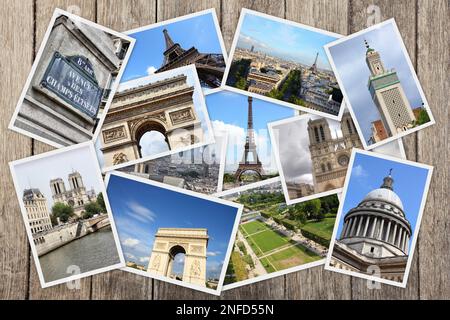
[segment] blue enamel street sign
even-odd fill
[[[86,114],[92,118],[96,118],[99,108],[103,91],[98,85],[95,79],[93,72],[89,72],[88,64],[82,57],[76,56],[79,62],[78,65],[57,52],[56,51],[47,69],[41,82],[41,85],[54,93],[72,106]]]

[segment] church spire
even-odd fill
[[[392,177],[392,167],[389,171],[388,177],[387,175],[383,180],[383,185],[382,183],[381,188],[385,188],[391,190],[393,190],[393,183],[394,181]]]
[[[168,33],[167,29],[164,29],[163,31],[165,39],[166,49],[167,50],[173,46],[174,44],[174,43],[169,34]]]

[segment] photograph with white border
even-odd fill
[[[287,205],[284,200],[283,192],[279,176],[250,185],[219,193],[216,196],[244,205],[239,227],[228,267],[223,289],[226,290],[324,264],[330,242],[339,204],[338,195],[334,194],[295,205]]]
[[[214,143],[214,136],[204,98],[194,64],[121,83],[103,123],[100,134],[96,142],[97,156],[103,172],[120,168],[144,161],[150,160]]]
[[[341,35],[244,8],[241,13],[228,60],[224,78],[223,87],[232,91],[258,98],[302,111],[334,119],[340,120],[345,103],[340,89],[323,48],[324,45],[342,37]]]
[[[215,132],[215,143],[182,152],[151,160],[118,169],[119,171],[135,175],[155,181],[204,194],[213,194],[219,192],[223,181],[223,176],[227,146],[227,137],[226,133]]]
[[[179,188],[147,179],[115,171],[106,173],[105,183],[118,232],[127,266],[122,270],[215,295],[220,295],[232,247],[242,212],[243,206],[229,201]]]
[[[433,167],[431,166],[362,150],[354,149],[352,154],[342,195],[331,243],[326,262],[325,269],[378,282],[405,288],[407,283],[410,268],[431,178]]]
[[[223,183],[218,191],[228,190],[278,176],[278,169],[273,154],[267,126],[268,122],[289,118],[295,115],[294,109],[283,106],[242,94],[225,90],[208,95],[205,99],[214,132],[224,132],[228,137],[228,145],[226,150],[225,165],[222,174]]]
[[[292,204],[336,193],[341,192],[343,187],[352,148],[363,148],[351,116],[349,112],[345,111],[340,122],[309,114],[305,114],[292,118],[269,123],[269,132],[273,147],[273,152],[279,171],[287,204]],[[406,155],[401,138],[373,150],[373,151],[405,159]]]
[[[27,234],[39,279],[43,288],[71,281],[107,271],[124,267],[125,263],[114,221],[112,217],[100,169],[95,158],[95,152],[92,142],[83,143],[11,162],[10,167]]]
[[[60,9],[55,9],[41,44],[9,125],[9,129],[20,133],[58,148],[88,141],[95,141],[105,115],[110,105],[134,46],[135,39]]]
[[[191,64],[195,64],[204,94],[208,94],[214,92],[221,86],[227,59],[227,54],[215,8],[201,11],[130,30],[124,33],[136,40],[136,45],[124,75],[125,81],[140,77],[170,70]]]
[[[324,47],[341,89],[345,100],[354,120],[364,148],[369,150],[427,127],[433,125],[435,121],[397,26],[394,19],[390,19],[328,44]]]

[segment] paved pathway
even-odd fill
[[[238,230],[237,234],[238,240],[242,242],[246,248],[247,252],[251,257],[254,263],[254,269],[250,270],[249,273],[249,278],[251,278],[268,273],[250,246],[245,238],[242,234],[240,230]]]

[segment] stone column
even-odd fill
[[[359,222],[356,233],[356,236],[358,236],[360,232],[361,227],[364,217],[365,216],[359,216]]]
[[[358,221],[358,217],[356,215],[353,219],[354,221],[352,227],[350,231],[350,236],[354,236],[355,233],[354,233],[356,225]]]
[[[408,234],[406,237],[405,252],[407,254],[408,254],[409,248],[409,244],[410,238]]]
[[[386,234],[384,241],[389,242],[390,230],[391,224],[391,220],[389,220]]]
[[[401,243],[401,247],[404,252],[405,250],[405,242],[407,233],[406,230],[403,232],[403,235]]]
[[[397,225],[394,221],[394,224],[393,235],[391,244],[395,245],[396,241],[397,229]]]
[[[376,217],[374,217],[374,221],[372,229],[370,234],[370,238],[373,238],[376,227],[378,220],[378,218]]]
[[[371,216],[369,215],[367,215],[367,217],[363,233],[363,237],[366,237],[369,224],[369,223]]]
[[[378,236],[377,235],[377,239],[381,240],[383,231],[384,221],[385,219],[382,218],[381,220],[381,224]]]
[[[349,221],[347,219],[346,223],[345,221],[341,232],[340,239],[344,238],[345,236],[345,234],[347,230]]]

